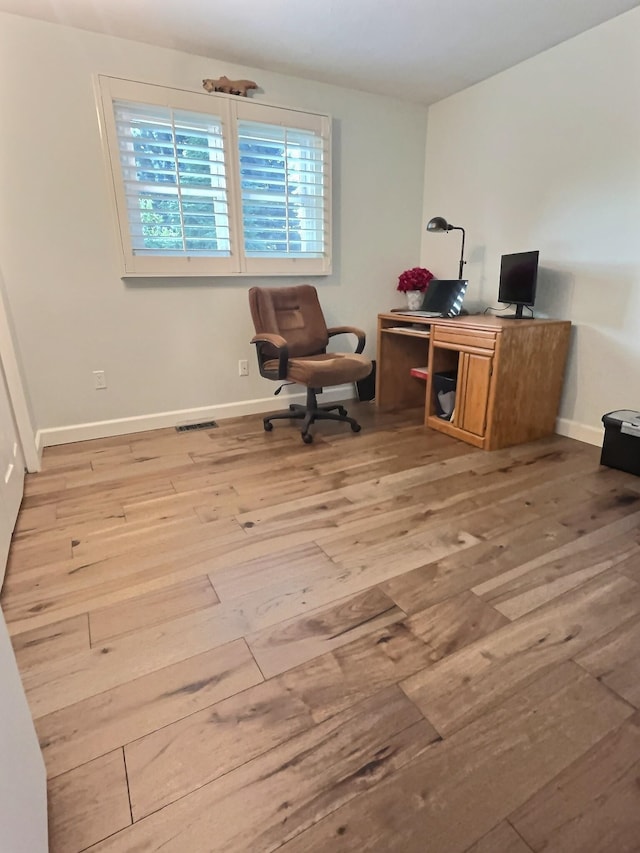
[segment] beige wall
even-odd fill
[[[369,333],[368,353],[374,354],[375,313],[399,302],[394,289],[398,272],[420,261],[442,277],[456,275],[459,235],[425,235],[424,224],[434,214],[466,227],[470,307],[496,305],[499,260],[502,253],[538,248],[542,254],[537,312],[571,319],[575,326],[560,428],[586,440],[599,441],[601,413],[619,407],[640,408],[633,388],[640,386],[640,249],[636,235],[640,212],[640,51],[640,10],[636,9],[430,108],[424,180],[425,109],[407,103],[8,15],[0,15],[0,110],[9,133],[0,134],[0,252],[11,314],[36,428],[69,438],[77,425],[98,422],[93,434],[112,430],[111,420],[143,426],[158,412],[206,410],[218,417],[263,406],[273,387],[256,375],[246,292],[255,280],[222,279],[123,282],[118,276],[91,81],[96,71],[198,90],[200,78],[225,73],[259,80],[265,101],[329,113],[334,117],[335,215],[334,275],[316,280],[329,321],[361,324]],[[93,369],[106,370],[109,390],[96,392],[91,385]],[[253,375],[243,380],[236,376],[238,359],[248,357]]]
[[[111,212],[106,189],[91,77],[98,72],[200,91],[201,78],[223,75],[256,79],[264,90],[259,100],[331,114],[334,120],[334,274],[315,280],[329,321],[362,325],[369,334],[368,353],[375,352],[375,314],[395,304],[397,274],[419,261],[427,109],[400,101],[366,94],[9,15],[0,15],[0,113],[4,130],[0,137],[0,255],[18,346],[33,407],[36,429],[45,429],[134,417],[169,411],[221,406],[271,396],[274,386],[257,375],[254,353],[248,342],[253,334],[247,303],[247,287],[265,280],[231,279],[123,281],[118,277]],[[93,369],[106,370],[108,391],[93,390]],[[238,378],[238,359],[249,358],[252,376]],[[217,412],[231,414],[239,409],[228,405]],[[270,279],[273,284],[295,281]]]
[[[561,413],[561,430],[585,440],[601,441],[600,416],[615,408],[640,409],[640,61],[640,9],[635,9],[430,108],[427,141],[424,220],[438,214],[467,229],[468,304],[496,306],[500,258],[503,253],[540,249],[540,270],[536,310],[538,314],[570,319],[575,325],[568,373]],[[423,236],[422,263],[441,274],[456,275],[460,241],[458,233]]]

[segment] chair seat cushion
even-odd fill
[[[364,378],[372,372],[372,362],[364,356],[352,353],[323,353],[305,357],[291,358],[288,363],[287,380],[313,388],[319,388],[357,381]],[[277,376],[278,360],[269,360],[263,367],[268,371],[275,371]]]

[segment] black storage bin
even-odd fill
[[[640,476],[640,412],[629,410],[619,410],[603,415],[602,420],[605,428],[605,432],[600,462],[603,465]]]
[[[372,371],[366,378],[356,381],[357,393],[359,401],[371,401],[375,399],[376,371],[376,361],[372,360]]]
[[[447,371],[449,372],[434,373],[433,378],[433,391],[437,416],[445,420],[451,420],[455,406],[455,396],[457,375],[457,371]],[[450,392],[453,392],[451,397],[448,396]]]

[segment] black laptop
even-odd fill
[[[468,280],[447,280],[433,279],[429,284],[424,296],[423,301],[419,309],[415,310],[401,309],[393,309],[393,312],[415,317],[454,317],[460,314],[464,298],[468,284]]]

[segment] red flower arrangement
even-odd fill
[[[429,283],[435,276],[426,268],[415,267],[404,272],[399,276],[398,281],[397,290],[401,292],[415,291],[426,292]]]

